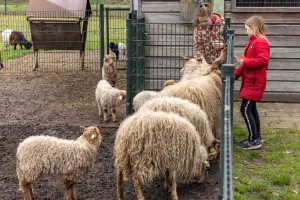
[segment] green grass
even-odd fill
[[[25,12],[21,9],[23,9],[24,4],[16,3],[16,6],[19,6],[21,8],[14,11],[17,12],[13,15],[1,15],[0,20],[0,32],[6,29],[10,29],[22,31],[27,39],[31,40],[30,30],[28,20],[27,22]],[[122,16],[118,15],[117,17],[115,12],[111,12],[111,16],[115,16],[109,19],[110,27],[109,35],[110,41],[117,42],[126,42],[126,30],[125,32],[126,24],[126,11],[122,12]],[[99,18],[94,11],[93,14],[89,19],[87,39],[86,46],[86,50],[100,50],[100,43]],[[0,49],[1,56],[3,61],[5,61],[13,59],[29,54],[33,52],[32,50],[21,50],[19,46],[18,46],[16,51],[13,50],[13,46],[8,46],[8,51],[5,51],[1,44]],[[109,4],[105,4],[106,6],[113,7],[129,7],[125,4],[117,4],[117,1],[113,1]],[[105,36],[104,39],[105,49],[107,44],[106,39],[106,20],[104,26],[104,32]],[[92,6],[96,6],[94,3]]]
[[[300,200],[300,139],[300,130],[284,129],[264,129],[262,135],[264,141],[262,144],[262,148],[258,150],[245,150],[237,148],[236,144],[247,137],[247,131],[235,125],[233,137],[234,146],[233,175],[235,195],[235,200],[275,200],[279,199]]]

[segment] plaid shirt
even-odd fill
[[[212,15],[212,25],[199,25],[194,28],[194,57],[196,58],[202,55],[204,55],[205,58],[207,62],[211,64],[215,59],[219,57],[222,50],[223,49],[216,50],[214,49],[212,44],[215,43],[224,43],[224,37],[223,35],[225,23],[224,19],[220,14],[213,12]]]

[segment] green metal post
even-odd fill
[[[104,4],[100,4],[100,7],[99,11],[100,9],[99,22],[100,20],[99,24],[100,28],[99,26],[100,32],[100,67],[101,69],[103,65],[104,55]]]
[[[132,111],[132,90],[131,92],[132,86],[132,72],[133,58],[134,48],[132,44],[133,30],[133,22],[132,17],[129,13],[127,16],[126,23],[126,28],[127,52],[127,69],[126,74],[127,72],[126,79],[126,116],[130,115]]]
[[[107,54],[109,54],[109,8],[106,8],[106,44]]]
[[[234,61],[234,30],[227,30],[227,51],[226,62],[222,66],[222,97],[221,120],[221,143],[220,150],[221,148],[220,159],[219,182],[219,187],[218,200],[222,200],[224,199],[228,200],[232,200],[233,198],[232,164],[232,136],[233,116],[233,103],[234,81],[234,72],[235,68]],[[230,94],[227,93],[230,92]]]
[[[5,0],[4,4],[5,2],[5,16],[7,13],[7,0]]]

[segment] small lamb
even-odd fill
[[[24,48],[21,46],[25,45],[24,46],[27,50],[31,48],[33,43],[27,40],[22,32],[8,29],[7,29],[2,32],[2,39],[5,51],[9,45],[14,45],[14,50],[16,50],[16,46],[19,44],[22,50]]]
[[[116,55],[116,59],[119,60],[126,60],[126,56],[127,58],[126,53],[127,49],[126,48],[126,44],[122,43],[118,43],[116,44],[113,42],[111,42],[109,46],[111,51],[115,53]],[[120,54],[120,58],[119,56]]]
[[[112,114],[112,118],[114,122],[117,121],[116,111],[115,107],[121,104],[121,103],[125,103],[126,97],[126,91],[124,90],[120,90],[111,86],[108,81],[104,80],[100,80],[98,83],[95,93],[96,100],[98,104],[99,111],[99,115],[100,117],[103,110],[103,113],[104,121],[108,121],[108,112],[109,108]]]
[[[105,55],[104,59],[104,63],[102,69],[102,79],[107,80],[113,88],[114,87],[115,87],[117,79],[117,70],[113,61],[113,59],[114,57],[110,55]]]
[[[27,138],[18,145],[16,156],[16,169],[19,182],[19,187],[23,194],[24,200],[33,200],[34,198],[31,184],[43,174],[60,174],[66,189],[64,197],[65,200],[76,200],[75,187],[77,178],[87,173],[94,164],[98,150],[102,140],[102,137],[99,130],[96,126],[86,127],[82,127],[84,130],[82,135],[76,140],[72,140],[60,139],[56,137],[40,135],[41,136],[32,136]]]

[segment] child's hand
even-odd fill
[[[240,59],[238,62],[241,64],[239,65],[243,65],[244,59]]]
[[[214,42],[216,43],[212,43],[213,48],[216,50],[223,49],[224,48],[224,44],[219,42]]]

